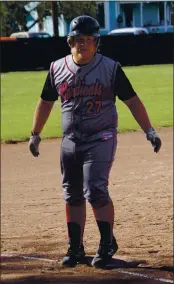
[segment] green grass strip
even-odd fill
[[[1,142],[18,141],[23,141],[29,138],[31,130],[34,111],[45,81],[47,71],[38,71],[34,72],[11,72],[1,74]],[[168,127],[173,125],[173,67],[170,65],[153,65],[130,67],[125,67],[123,68],[138,95],[145,105],[151,121],[154,127]],[[62,136],[61,123],[61,116],[60,99],[55,104],[55,105],[42,133],[42,139],[49,138],[60,137]],[[128,108],[118,98],[116,103],[119,117],[119,132],[131,131],[135,131],[139,129],[137,122],[134,119]]]

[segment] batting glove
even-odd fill
[[[148,139],[151,143],[154,149],[154,152],[158,153],[160,149],[162,144],[161,140],[159,136],[153,128],[149,128],[146,134],[147,141]]]
[[[38,157],[39,153],[39,146],[41,139],[39,134],[37,133],[32,132],[31,135],[29,142],[29,148],[34,157]]]

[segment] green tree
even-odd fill
[[[59,15],[62,14],[67,22],[69,22],[75,17],[81,15],[89,15],[95,17],[96,17],[96,2],[94,1],[58,1],[57,3],[58,7],[58,11]]]
[[[53,17],[53,21],[55,21],[54,25],[57,29],[56,34],[58,34],[57,19],[57,17],[63,15],[67,23],[71,23],[69,22],[75,17],[84,14],[96,17],[97,8],[96,3],[95,1],[60,1],[54,2],[54,8],[53,5],[53,1],[42,1],[37,7],[37,11],[39,16],[38,18],[32,26],[36,23],[38,22],[42,23],[45,16],[46,15],[52,15]],[[54,10],[54,17],[53,14],[53,8]]]
[[[28,13],[24,8],[25,5],[29,3],[29,1],[0,1],[0,15],[1,19],[0,26],[0,32],[1,36],[9,36],[13,32],[24,30],[28,30],[37,23],[42,24],[45,17],[52,14],[52,8],[51,1],[43,1],[39,2],[36,8],[38,15],[38,19],[34,21],[32,25],[29,27],[26,26],[26,20]],[[63,15],[65,20],[69,22],[75,17],[83,14],[90,15],[96,17],[96,1],[57,1],[57,16]]]
[[[24,5],[28,2],[26,1],[21,2],[11,1],[3,1],[1,2],[0,3],[0,19],[1,17],[0,26],[0,32],[1,36],[7,36],[11,34],[13,32],[18,31],[24,26],[25,26],[26,21],[25,18],[25,14]]]
[[[8,14],[8,12],[6,8],[6,7],[3,2],[0,2],[0,34],[1,36],[6,35],[6,29],[9,29],[9,25],[6,23],[6,19]]]
[[[0,3],[0,15],[1,19],[0,24],[0,31],[1,36],[9,36],[11,33],[16,32],[22,30],[27,30],[31,28],[31,26],[29,27],[26,26],[27,22],[27,17],[29,14],[24,7],[25,5],[29,3],[29,1],[3,1],[1,2]],[[40,2],[38,6],[36,8],[37,11],[39,16],[37,20],[34,22],[32,26],[39,22],[39,23],[43,22],[43,20],[47,15],[51,15],[51,9],[50,2],[46,1],[47,2]]]

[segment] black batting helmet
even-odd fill
[[[100,26],[97,20],[91,17],[92,16],[83,15],[78,17],[77,17],[72,20],[70,24],[70,31],[68,35],[69,36],[86,35],[90,35],[96,37],[100,37],[99,30],[100,30]]]

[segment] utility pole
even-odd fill
[[[57,1],[51,1],[52,18],[53,23],[53,27],[54,37],[58,37],[59,36],[58,29],[58,12]]]

